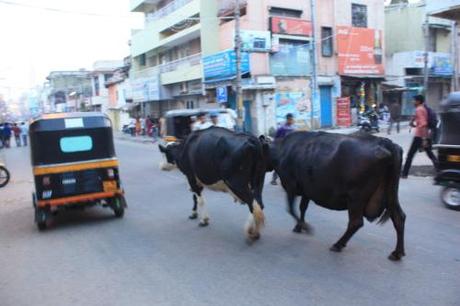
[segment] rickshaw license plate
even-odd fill
[[[460,162],[460,155],[448,155],[447,157],[447,161],[452,162]]]
[[[103,187],[105,192],[112,192],[117,190],[117,185],[116,181],[104,181],[103,183]]]

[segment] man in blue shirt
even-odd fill
[[[285,124],[279,127],[276,132],[275,138],[275,142],[279,142],[286,136],[294,131],[295,131],[294,120],[294,116],[290,113],[286,115],[286,120]],[[274,171],[271,183],[273,185],[277,185],[277,180],[278,176],[276,172],[277,171]]]

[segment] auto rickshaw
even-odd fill
[[[441,199],[445,206],[451,209],[460,211],[460,92],[455,92],[450,94],[448,98],[441,105],[441,123],[439,143],[433,147],[438,150],[439,169],[435,179],[435,184],[442,186],[441,195]]]
[[[108,117],[100,113],[60,113],[43,115],[31,123],[29,131],[31,156],[35,186],[35,191],[33,195],[33,205],[35,209],[35,220],[40,231],[46,229],[50,217],[61,210],[82,209],[90,206],[99,205],[111,208],[119,219],[123,217],[126,203],[119,175],[119,163],[115,153],[111,121]]]
[[[165,118],[165,129],[163,132],[163,140],[166,144],[183,140],[192,132],[193,119],[200,115],[208,115],[212,113],[218,113],[219,126],[234,130],[236,114],[232,109],[183,109],[181,110],[173,110],[166,113]]]

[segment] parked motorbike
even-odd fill
[[[7,169],[4,164],[0,163],[0,188],[5,187],[8,183],[10,180],[10,174],[8,170]]]
[[[460,92],[456,92],[450,94],[447,100],[443,102],[441,106],[442,110],[440,114],[442,124],[439,135],[439,143],[433,147],[438,150],[438,162],[439,160],[438,172],[435,178],[435,184],[443,187],[441,191],[441,200],[447,208],[460,211],[460,135],[458,132],[460,129]]]
[[[368,110],[370,111],[360,112],[360,113],[358,117],[358,125],[360,128],[360,130],[369,133],[375,132],[379,133],[379,115],[373,110]]]

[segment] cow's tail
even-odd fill
[[[385,192],[384,206],[384,211],[379,220],[377,224],[382,224],[386,223],[397,210],[400,210],[399,201],[399,184],[403,158],[403,151],[400,146],[395,144],[388,141],[391,145],[391,150],[392,155],[390,164],[388,166],[387,170]],[[387,148],[390,147],[388,144]]]

